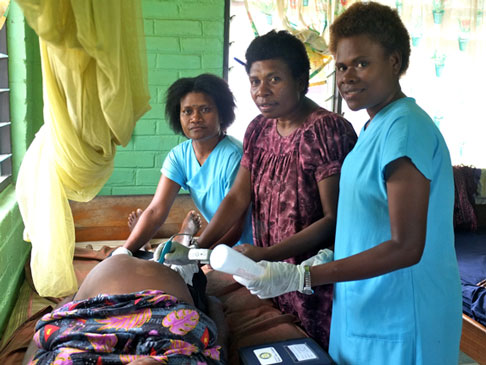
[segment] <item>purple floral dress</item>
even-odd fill
[[[276,244],[300,231],[324,216],[319,196],[318,183],[326,178],[339,173],[345,156],[353,147],[357,139],[356,133],[350,123],[335,113],[319,108],[311,114],[301,127],[288,136],[283,137],[278,134],[276,119],[267,119],[260,115],[253,120],[247,129],[244,141],[244,155],[240,164],[250,171],[252,190],[252,211],[254,244],[261,247],[268,247]],[[277,306],[283,311],[297,316],[306,332],[326,349],[328,347],[332,300],[332,285],[314,287],[316,294],[308,296],[295,291],[275,298]],[[287,259],[287,262],[296,264],[317,253],[309,252],[304,255]]]

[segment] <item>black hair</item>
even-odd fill
[[[195,77],[189,78],[182,78],[174,82],[168,89],[166,95],[166,99],[165,112],[167,120],[172,130],[176,133],[183,134],[180,118],[180,105],[181,99],[189,93],[194,92],[199,93],[203,93],[211,97],[217,108],[220,120],[220,126],[222,131],[226,131],[229,126],[235,121],[235,111],[234,113],[235,104],[234,97],[226,81],[216,75],[210,74],[202,74]]]
[[[302,78],[305,84],[304,95],[308,92],[310,63],[304,44],[296,37],[286,31],[278,31],[272,30],[266,34],[255,38],[250,44],[246,51],[246,70],[249,75],[251,67],[254,62],[272,59],[280,59],[286,63],[291,71],[292,75],[296,79]]]
[[[388,6],[373,2],[357,2],[352,5],[337,18],[330,27],[330,43],[329,47],[332,53],[335,54],[338,43],[341,39],[364,34],[370,37],[381,44],[387,53],[389,55],[396,51],[401,55],[401,67],[399,71],[399,76],[403,75],[406,71],[409,65],[409,60],[411,51],[410,44],[410,37],[406,28],[400,18],[397,11]]]

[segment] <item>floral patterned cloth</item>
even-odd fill
[[[252,195],[253,233],[255,246],[268,247],[276,244],[300,231],[323,217],[323,212],[317,183],[326,178],[339,173],[344,159],[356,142],[357,137],[351,124],[343,118],[320,107],[311,114],[301,127],[288,136],[283,137],[278,134],[275,119],[267,119],[260,115],[253,120],[247,129],[244,141],[244,154],[241,165],[249,169],[251,175]],[[298,292],[288,293],[274,299],[282,311],[298,316],[305,331],[326,349],[328,347],[332,300],[332,285],[315,287],[315,294],[308,296]],[[290,258],[284,261],[297,264],[318,252],[309,252],[305,255]]]
[[[158,290],[147,290],[139,292],[119,295],[107,295],[101,294],[93,298],[68,303],[46,315],[37,324],[34,340],[39,348],[31,364],[126,364],[137,359],[149,356],[163,364],[189,364],[200,365],[223,364],[221,357],[221,348],[215,344],[217,329],[213,321],[202,312],[170,295]]]

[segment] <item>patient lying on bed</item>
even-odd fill
[[[45,316],[37,323],[34,341],[38,349],[32,359],[32,353],[37,349],[30,345],[23,363],[30,361],[33,364],[70,363],[78,361],[82,363],[139,364],[163,363],[178,364],[222,364],[223,314],[217,312],[218,306],[214,297],[207,301],[209,316],[197,307],[197,303],[204,303],[200,296],[205,296],[204,288],[196,288],[191,292],[178,273],[156,262],[143,260],[125,255],[118,255],[107,258],[91,270],[71,302],[65,304]],[[200,271],[194,278],[194,286],[202,280],[196,276],[205,274]]]

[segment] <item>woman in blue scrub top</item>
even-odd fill
[[[234,106],[234,98],[226,82],[217,76],[209,74],[203,74],[193,78],[182,78],[173,83],[167,91],[165,112],[169,124],[175,133],[182,134],[189,139],[172,149],[165,160],[162,169],[162,174],[155,194],[151,202],[138,219],[123,247],[134,253],[153,237],[166,218],[179,190],[183,188],[189,192],[196,206],[208,222],[209,222],[232,185],[238,171],[242,153],[242,144],[234,138],[226,135],[226,130],[235,120]],[[250,214],[244,214],[230,231],[219,241],[231,245],[238,243],[253,243]]]
[[[342,96],[352,110],[366,109],[370,118],[360,133],[357,144],[345,159],[341,172],[334,261],[308,268],[281,262],[260,262],[267,268],[261,279],[251,281],[234,277],[260,297],[270,297],[291,291],[311,292],[310,286],[335,283],[329,352],[336,364],[458,364],[461,329],[461,288],[454,248],[453,217],[454,189],[451,161],[445,141],[429,116],[409,97],[402,92],[399,80],[408,67],[410,51],[409,36],[396,11],[374,2],[354,4],[335,20],[331,28],[330,48],[335,57],[337,85]]]

